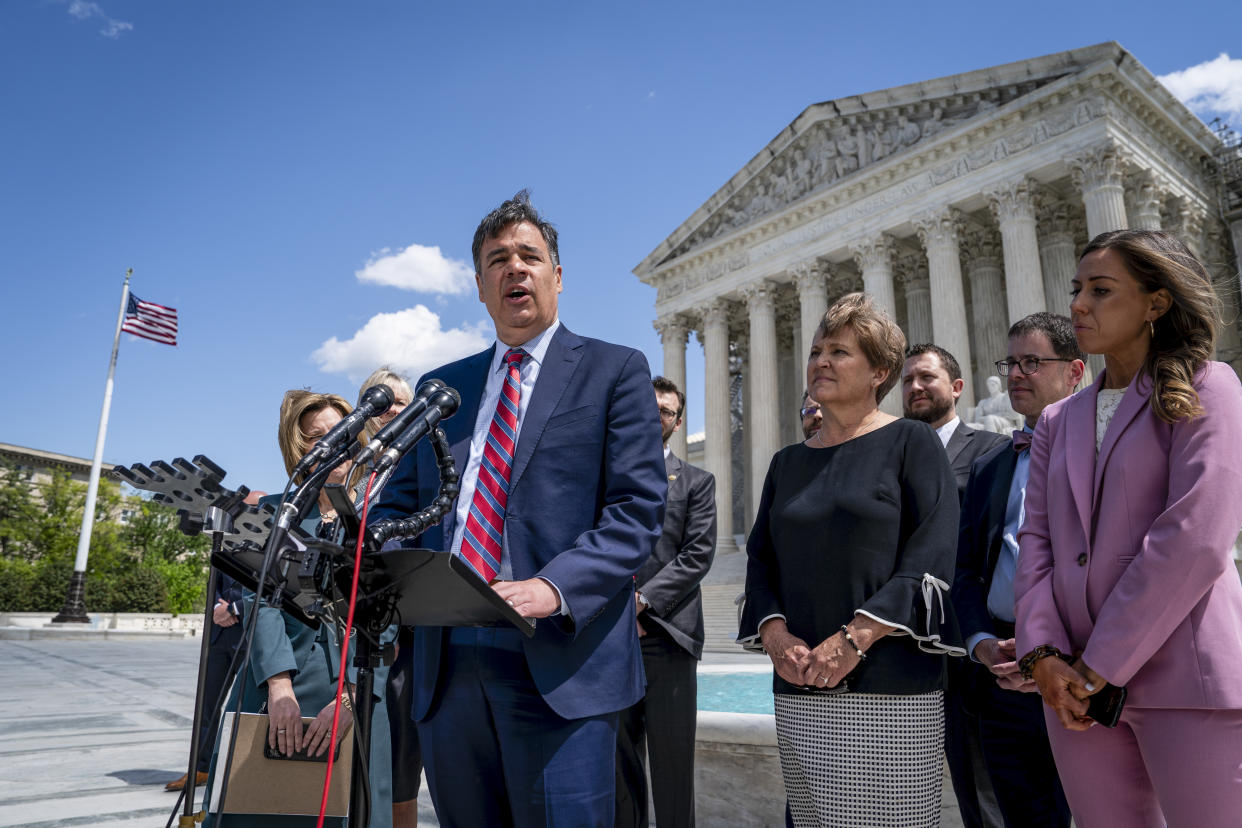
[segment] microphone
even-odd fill
[[[440,388],[428,401],[426,409],[410,427],[400,434],[383,453],[376,462],[373,471],[377,474],[382,474],[395,465],[405,453],[421,439],[434,430],[440,420],[455,413],[460,403],[460,397],[457,391],[446,386]]]
[[[438,391],[445,387],[441,380],[432,378],[427,380],[419,387],[413,400],[387,424],[379,430],[359,454],[355,460],[356,466],[363,467],[377,456],[386,448],[419,416],[426,410],[430,398]]]
[[[291,476],[295,478],[299,477],[324,460],[335,455],[360,433],[367,419],[383,413],[393,404],[394,398],[393,392],[385,385],[381,384],[365,389],[358,406],[318,440],[314,447],[298,463]]]

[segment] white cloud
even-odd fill
[[[125,32],[134,29],[131,23],[108,19],[106,27],[99,32],[104,36],[110,38],[115,39]]]
[[[68,8],[68,14],[78,20],[101,19],[104,23],[104,28],[100,30],[100,34],[111,39],[116,39],[122,34],[133,29],[133,24],[113,19],[108,16],[98,4],[87,0],[70,0]]]
[[[75,18],[82,20],[88,19],[94,16],[98,15],[102,16],[102,11],[97,4],[90,2],[83,2],[83,0],[72,0],[68,9],[68,13]]]
[[[387,247],[373,254],[363,269],[354,272],[359,281],[426,293],[459,294],[468,291],[474,284],[474,270],[471,264],[444,256],[438,246],[428,247],[416,244],[411,245],[394,253]]]
[[[1177,71],[1162,76],[1158,78],[1172,93],[1198,115],[1221,115],[1233,119],[1236,127],[1242,119],[1242,59],[1231,59],[1227,53],[1221,53],[1217,58]]]
[[[349,339],[344,342],[333,336],[312,353],[312,358],[325,373],[344,373],[352,382],[359,382],[380,366],[386,364],[413,380],[433,368],[484,349],[493,338],[492,327],[486,321],[442,331],[440,316],[421,304],[409,309],[375,315]]]

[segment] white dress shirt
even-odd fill
[[[937,435],[940,439],[942,446],[946,447],[958,427],[961,423],[960,417],[955,415],[952,419],[935,429]]]
[[[450,550],[455,554],[460,554],[462,539],[478,478],[484,445],[502,390],[506,374],[504,356],[512,348],[520,348],[528,353],[520,367],[521,382],[519,407],[515,446],[519,445],[522,426],[537,379],[553,335],[560,326],[559,317],[548,329],[525,343],[510,346],[497,340],[492,361],[486,380],[474,428],[468,461],[460,483],[460,493],[456,508],[456,522]],[[496,577],[500,580],[512,580],[512,564],[508,551],[507,527],[502,538],[502,557]]]

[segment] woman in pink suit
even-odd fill
[[[1242,524],[1242,387],[1230,366],[1210,360],[1219,323],[1218,302],[1205,269],[1180,241],[1158,231],[1116,231],[1097,236],[1083,252],[1073,284],[1072,316],[1081,349],[1105,357],[1106,369],[1092,386],[1045,410],[1035,430],[1015,586],[1018,648],[1045,701],[1052,748],[1078,828],[1242,825],[1242,586],[1229,553]],[[1110,685],[1127,688],[1128,697],[1116,728],[1093,726],[1086,700]]]

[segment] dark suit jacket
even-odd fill
[[[239,618],[241,613],[241,602],[243,598],[243,588],[232,578],[222,572],[218,572],[216,594],[210,599],[213,606],[218,599],[222,598],[236,609]],[[233,640],[229,646],[235,648],[242,627],[241,623],[225,627],[221,627],[213,622],[211,626],[210,643],[216,645],[222,634]]]
[[[987,597],[1001,548],[1008,495],[1018,458],[1008,441],[995,447],[977,460],[972,468],[961,511],[956,575],[951,594],[964,640],[980,632],[995,633],[987,607]]]
[[[559,588],[567,614],[538,620],[534,637],[522,639],[528,666],[538,689],[555,713],[570,719],[623,710],[644,694],[644,677],[636,627],[632,577],[651,555],[661,531],[667,485],[658,414],[646,359],[636,350],[575,335],[562,326],[553,335],[523,421],[514,457],[505,525],[507,551],[515,580],[543,577]],[[461,393],[461,409],[443,424],[459,473],[465,469],[493,348],[430,372]],[[402,460],[375,510],[375,518],[407,515],[429,504],[438,493],[438,470],[430,444],[424,440]],[[413,716],[422,721],[436,700],[441,658],[448,628],[415,628]],[[428,530],[413,544],[435,549],[450,548],[456,516],[451,511],[443,523]]]
[[[1005,435],[975,429],[961,422],[945,447],[956,480],[960,504],[964,495],[973,462],[993,448],[1007,439]]]
[[[701,656],[704,639],[704,624],[700,583],[709,570],[715,552],[717,523],[714,497],[715,481],[712,474],[681,460],[670,452],[666,460],[668,487],[663,532],[652,555],[643,565],[636,577],[636,587],[651,605],[641,618],[643,623],[651,622],[663,628],[675,642],[697,658]]]

